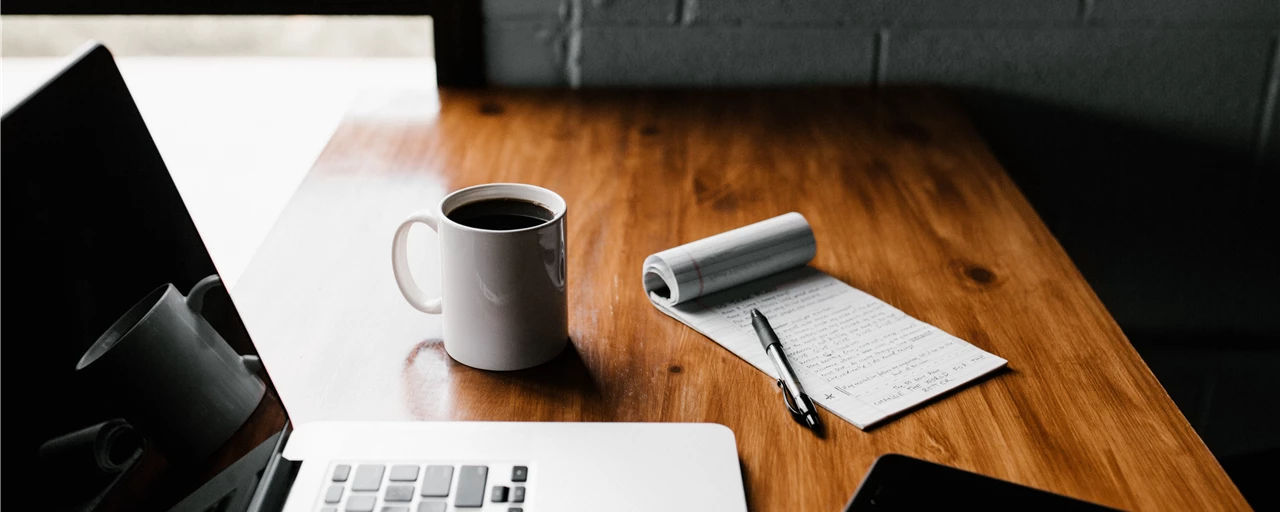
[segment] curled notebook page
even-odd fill
[[[789,269],[806,265],[816,255],[816,240],[807,220],[799,213],[792,212],[656,253],[646,258],[643,267],[643,282],[646,293],[654,303],[673,306]]]
[[[1007,361],[904,312],[807,264],[817,253],[814,235],[803,215],[791,213],[654,254],[644,261],[644,290],[656,308],[698,331],[776,380],[776,372],[751,325],[750,312],[755,309],[768,316],[804,389],[817,404],[860,428],[865,429],[1007,365]]]

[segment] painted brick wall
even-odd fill
[[[1278,164],[1277,85],[1280,75],[1280,0],[485,0],[487,70],[491,83],[508,86],[664,86],[687,87],[926,83],[1008,95],[1062,107],[1250,155],[1268,165]]]

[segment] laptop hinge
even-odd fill
[[[282,510],[294,480],[301,465],[301,461],[293,461],[286,459],[282,456],[284,448],[293,429],[291,424],[287,424],[282,434],[279,438],[248,507],[246,512],[277,512]]]

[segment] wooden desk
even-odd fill
[[[961,112],[941,94],[919,91],[684,92],[448,91],[374,97],[342,124],[235,289],[235,297],[293,420],[362,419],[717,422],[735,431],[752,510],[840,510],[876,455],[904,453],[1123,509],[1245,509],[1246,503]],[[829,415],[827,439],[819,439],[787,418],[770,378],[651,306],[641,290],[641,261],[650,253],[792,210],[805,214],[819,239],[816,267],[1010,361],[1010,371],[974,384],[866,433]],[[451,361],[440,346],[438,319],[415,311],[398,295],[390,270],[391,234],[403,216],[461,187],[496,181],[527,182],[556,190],[568,200],[571,349],[545,367],[507,374],[474,370]],[[420,232],[416,274],[429,293],[438,290],[433,234]]]

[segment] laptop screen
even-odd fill
[[[236,310],[108,50],[96,44],[75,57],[60,74],[5,113],[0,131],[0,231],[2,235],[4,416],[3,440],[6,505],[29,501],[41,510],[168,510],[234,464],[250,477],[260,471],[287,419]],[[247,504],[253,485],[240,483],[241,491],[220,493],[215,504],[190,509],[238,510]]]

